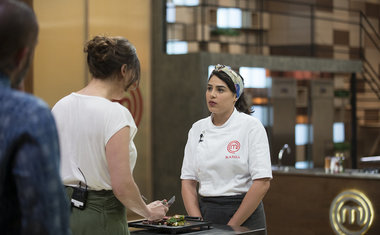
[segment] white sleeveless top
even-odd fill
[[[64,184],[68,186],[77,186],[80,181],[85,182],[84,178],[78,168],[83,172],[88,185],[91,190],[112,190],[111,183],[105,151],[106,144],[112,136],[124,127],[130,126],[130,141],[129,145],[130,155],[130,163],[132,172],[136,162],[137,152],[133,139],[137,131],[134,120],[128,109],[118,103],[101,97],[84,95],[73,93],[59,100],[52,110],[57,125],[60,142],[61,160],[61,176]]]

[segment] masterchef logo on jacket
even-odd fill
[[[240,156],[234,155],[234,154],[239,151],[240,147],[240,143],[236,140],[234,140],[230,142],[227,146],[227,151],[232,154],[233,154],[233,155],[225,156],[225,159],[240,159]]]

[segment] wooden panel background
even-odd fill
[[[264,203],[267,221],[268,234],[274,235],[293,234],[314,235],[321,234],[325,235],[334,234],[329,219],[329,214],[330,206],[335,197],[344,190],[353,189],[359,190],[365,194],[373,204],[375,216],[372,225],[366,234],[380,234],[380,201],[377,199],[380,198],[380,180],[364,178],[323,177],[319,176],[303,175],[297,175],[289,173],[278,173],[274,172],[274,177],[271,183],[271,188],[264,199]]]

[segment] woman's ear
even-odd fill
[[[124,63],[121,67],[121,71],[120,71],[122,76],[125,77],[127,74],[127,65],[125,64]]]

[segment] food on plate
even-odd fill
[[[162,219],[160,220],[152,221],[144,220],[143,222],[144,224],[157,225],[175,226],[184,226],[186,222],[185,217],[184,215],[175,215],[170,217],[166,216]]]
[[[167,225],[170,226],[184,226],[186,221],[184,215],[175,215],[171,217],[166,220]]]

